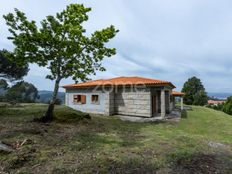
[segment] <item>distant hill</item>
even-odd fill
[[[52,91],[40,90],[42,91],[38,91],[39,96],[40,96],[38,100],[37,98],[37,102],[44,103],[48,103],[52,96]],[[59,92],[58,95],[57,99],[58,98],[62,100],[62,103],[66,102],[65,101],[65,93],[63,92]]]
[[[227,97],[232,96],[232,93],[214,93],[210,92],[209,91],[208,96],[213,97],[220,99],[226,99]]]

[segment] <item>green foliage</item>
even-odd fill
[[[59,80],[66,78],[71,77],[75,80],[81,80],[83,81],[88,79],[87,75],[94,74],[96,70],[105,71],[101,63],[104,57],[109,57],[115,54],[116,50],[113,48],[104,47],[106,43],[115,36],[118,31],[112,26],[95,32],[89,37],[85,35],[86,30],[83,27],[83,23],[89,19],[87,14],[91,9],[79,4],[69,4],[66,9],[54,16],[48,16],[43,20],[41,22],[41,28],[37,26],[35,21],[29,21],[24,13],[15,8],[15,14],[11,13],[4,15],[7,24],[12,35],[13,36],[7,38],[12,40],[16,48],[13,53],[17,57],[17,61],[21,63],[26,62],[36,63],[41,66],[47,67],[51,73],[46,77],[52,80],[56,79]]]
[[[222,111],[230,115],[232,115],[232,96],[231,96],[229,97],[228,97],[225,103],[214,105],[212,104],[206,106],[209,108],[211,108],[217,110]]]
[[[8,84],[6,80],[2,79],[0,79],[0,89],[6,90],[8,88]]]
[[[8,101],[25,102],[25,103],[29,102],[35,102],[38,96],[38,91],[36,87],[32,84],[22,81],[16,84],[9,89],[6,94],[6,98]]]
[[[186,110],[182,110],[181,113],[181,118],[187,118],[187,111]]]
[[[196,152],[192,151],[191,151],[184,149],[178,149],[178,150],[171,153],[167,155],[167,161],[174,167],[180,165],[180,163],[182,163],[190,160],[192,155]]]
[[[5,100],[5,95],[7,91],[8,87],[8,84],[6,80],[2,79],[0,81],[0,102],[6,101]]]
[[[211,104],[208,104],[207,107],[215,110],[223,111],[223,108],[224,104],[219,104],[215,105]]]
[[[232,115],[232,96],[230,96],[230,98],[229,96],[224,104],[222,109],[223,111],[224,112],[228,114]]]
[[[106,57],[110,57],[116,54],[115,48],[109,48],[105,45],[115,36],[118,31],[112,26],[106,28],[95,32],[88,36],[84,33],[86,32],[82,24],[87,21],[89,16],[86,14],[92,10],[80,4],[70,4],[62,11],[53,16],[48,16],[40,22],[40,26],[38,27],[35,21],[29,21],[24,13],[15,8],[15,14],[11,13],[3,16],[9,28],[11,35],[8,39],[12,40],[15,48],[12,54],[16,58],[17,64],[34,63],[38,64],[39,66],[46,67],[50,70],[50,74],[45,77],[49,79],[55,80],[55,84],[52,98],[50,101],[50,105],[43,119],[44,122],[51,121],[53,117],[54,104],[56,99],[59,88],[59,84],[62,79],[70,77],[76,81],[80,80],[83,81],[88,80],[91,74],[95,75],[96,71],[104,71],[105,69],[102,65],[102,60]]]
[[[191,77],[193,78],[189,78],[188,81],[186,81],[183,87],[182,92],[184,92],[185,93],[184,98],[184,103],[190,105],[199,105],[203,106],[203,105],[207,104],[208,97],[207,96],[207,92],[206,94],[205,89],[201,81],[201,80],[196,77]]]
[[[21,64],[17,64],[13,54],[5,50],[0,50],[0,77],[2,78],[6,78],[13,81],[13,80],[17,80],[22,78],[23,76],[27,75],[27,74],[29,70],[28,65],[27,63]]]
[[[72,109],[68,109],[64,110],[65,109],[62,109],[58,110],[58,112],[55,112],[55,121],[61,123],[76,123],[84,119],[89,119],[87,120],[91,119],[91,116],[89,114],[80,112]]]
[[[203,106],[207,103],[208,99],[206,92],[203,90],[201,90],[195,94],[194,97],[193,105],[198,105]]]

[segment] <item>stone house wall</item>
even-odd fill
[[[170,100],[171,89],[163,87],[143,87],[139,88],[125,87],[126,88],[120,87],[112,89],[97,89],[92,88],[74,89],[66,89],[65,104],[70,107],[74,109],[89,113],[109,115],[113,115],[115,114],[136,116],[151,117],[156,115],[157,114],[165,115],[169,111],[171,111],[172,107]],[[86,104],[78,104],[73,102],[73,95],[86,95]],[[152,110],[152,95],[156,95],[156,105],[157,111],[153,116]],[[95,104],[91,103],[91,95],[99,95],[99,103]],[[165,99],[166,102],[161,102]]]
[[[128,115],[138,116],[151,117],[151,93],[149,88],[141,88],[137,89],[129,88],[122,89],[124,88],[120,88],[115,91],[114,100],[114,106],[115,114]]]

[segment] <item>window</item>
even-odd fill
[[[74,95],[73,98],[73,102],[79,104],[85,104],[86,102],[86,96],[84,95]]]
[[[91,98],[91,103],[94,104],[99,104],[99,95],[92,95]]]

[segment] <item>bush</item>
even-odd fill
[[[223,108],[224,104],[212,105],[214,104],[208,104],[206,107],[216,110],[223,111]]]
[[[232,115],[232,96],[228,97],[222,108],[223,112],[228,113],[226,114]]]
[[[225,103],[216,105],[210,104],[206,106],[209,108],[211,108],[217,110],[222,111],[230,115],[232,115],[232,96],[230,97],[228,97]]]
[[[186,110],[182,110],[181,113],[181,118],[187,118],[187,111]]]

